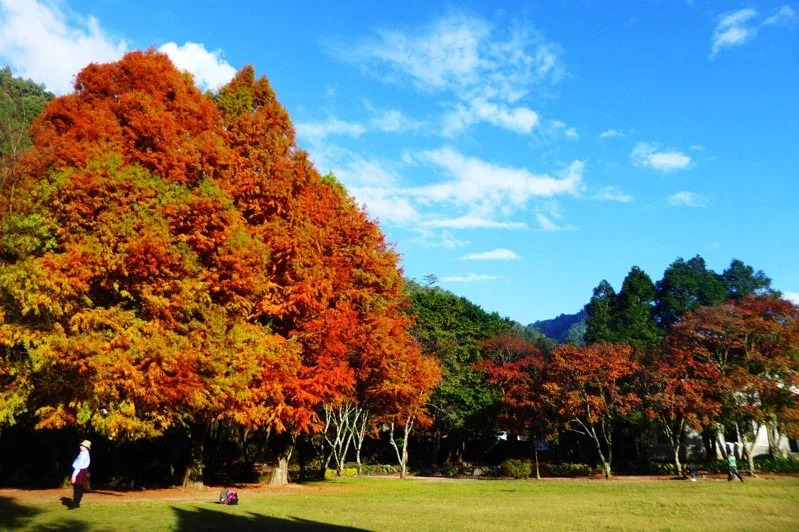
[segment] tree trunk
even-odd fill
[[[430,464],[433,471],[438,471],[438,456],[440,452],[441,446],[441,435],[440,431],[436,431],[433,437],[433,444],[431,452],[431,457]]]
[[[295,435],[288,436],[284,434],[277,438],[275,445],[276,449],[275,454],[275,458],[272,472],[269,483],[270,486],[278,486],[287,485],[289,481],[288,467],[295,442]]]
[[[357,474],[360,476],[362,472],[361,451],[363,442],[365,438],[366,432],[368,425],[369,412],[367,409],[363,409],[361,413],[360,421],[354,424],[353,429],[355,433],[355,443],[357,470]]]
[[[702,431],[701,435],[703,444],[705,449],[705,460],[709,461],[717,458],[716,442],[715,439],[714,429],[707,427],[702,427]]]
[[[772,419],[766,424],[767,438],[768,436],[769,454],[771,458],[784,458],[786,454],[779,446],[780,435],[777,421]]]
[[[270,486],[280,486],[289,484],[288,469],[288,465],[289,457],[282,453],[278,453],[276,457],[269,483]]]
[[[408,416],[404,428],[404,436],[401,451],[399,448],[394,437],[395,422],[390,423],[390,445],[394,448],[401,469],[400,478],[404,479],[407,475],[407,468],[408,452],[407,448],[409,436],[412,430],[413,423],[412,416]]]
[[[191,427],[189,436],[190,440],[190,454],[189,463],[183,476],[182,486],[190,488],[203,488],[203,473],[204,465],[203,461],[205,425],[195,424]]]
[[[536,479],[539,480],[541,479],[539,467],[538,451],[534,440],[533,447],[534,447],[535,463],[535,467]]]

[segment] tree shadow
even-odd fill
[[[177,530],[184,531],[213,530],[224,530],[224,532],[258,530],[304,532],[320,531],[327,532],[356,532],[366,530],[353,527],[335,525],[293,517],[289,519],[280,518],[252,513],[248,513],[243,515],[227,513],[224,506],[220,506],[218,510],[197,507],[193,509],[172,508],[178,519]]]
[[[15,530],[25,528],[31,519],[43,511],[39,509],[25,506],[19,504],[13,499],[6,497],[0,497],[0,530]],[[46,531],[53,530],[73,532],[84,532],[88,530],[88,525],[77,521],[73,519],[69,519],[56,523],[40,524],[36,526],[36,530]],[[64,497],[62,503],[68,498]],[[71,498],[69,502],[71,506]]]

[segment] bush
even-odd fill
[[[398,465],[376,464],[362,464],[362,475],[387,475],[400,473],[400,468]]]
[[[754,458],[756,470],[765,473],[799,473],[799,460],[789,457],[782,458],[778,457],[759,456]]]
[[[549,477],[573,477],[590,476],[593,474],[593,470],[587,464],[573,463],[541,463],[539,466],[539,470],[542,476]]]
[[[518,479],[530,477],[532,470],[530,459],[508,459],[500,464],[500,471],[503,477],[504,476]]]
[[[343,477],[356,477],[358,474],[357,468],[351,467],[345,467],[342,472]],[[325,479],[331,479],[338,478],[336,469],[327,469],[325,472]]]

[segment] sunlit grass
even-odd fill
[[[208,489],[177,498],[135,500],[136,493],[113,497],[88,494],[80,510],[69,511],[57,500],[49,501],[25,492],[15,492],[13,499],[0,491],[0,528],[91,530],[336,530],[342,527],[371,530],[475,530],[574,529],[713,529],[799,530],[799,479],[760,480],[745,483],[626,480],[471,481],[438,481],[361,478],[313,484],[285,490],[241,489],[239,506],[225,507],[214,503],[216,491]]]

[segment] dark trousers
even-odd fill
[[[73,484],[73,497],[72,508],[79,508],[80,504],[84,491],[84,484]]]
[[[733,480],[734,477],[737,477],[742,483],[744,480],[742,476],[739,472],[737,468],[738,467],[729,467],[728,480],[728,482]]]

